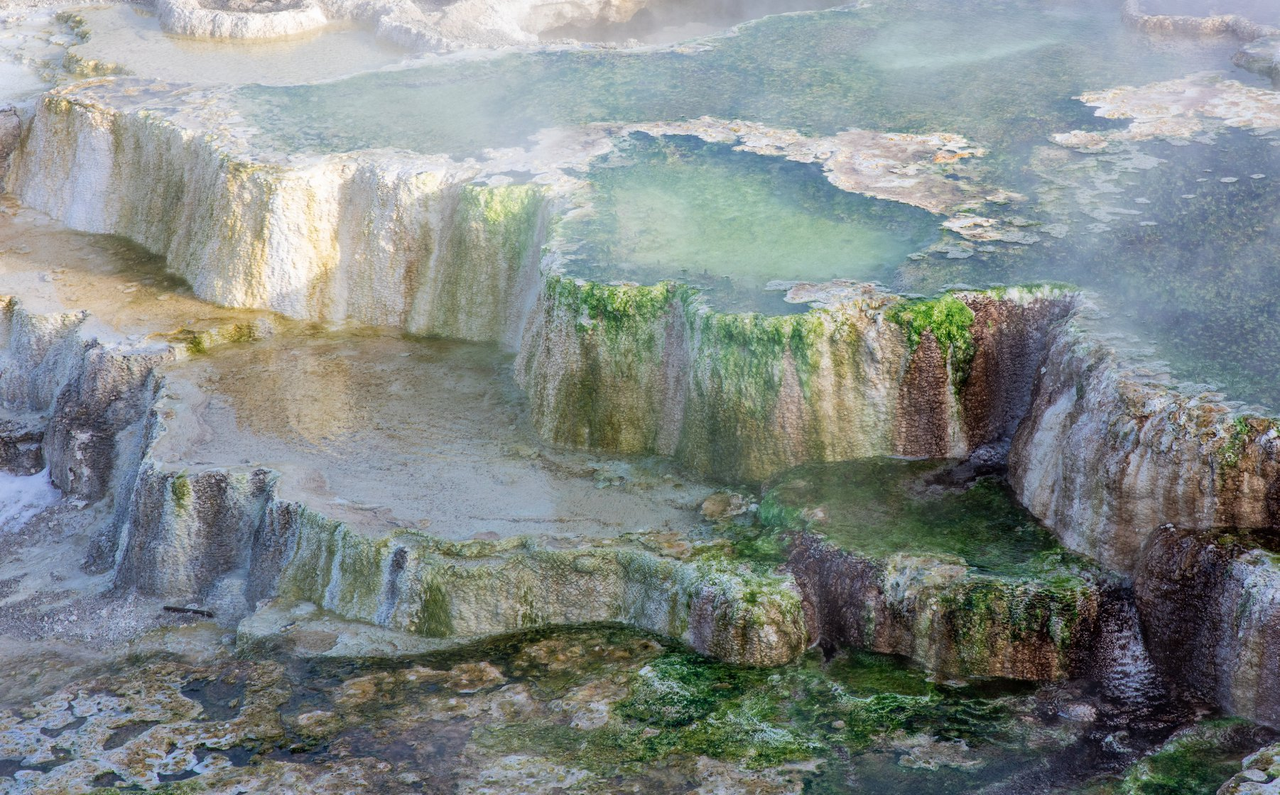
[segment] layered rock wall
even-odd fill
[[[698,651],[735,663],[776,666],[795,659],[808,644],[797,591],[786,578],[757,574],[711,559],[685,563],[625,545],[556,550],[529,539],[451,544],[411,531],[375,538],[302,509],[281,506],[272,513],[275,531],[292,551],[281,571],[277,593],[286,599],[311,601],[338,614],[429,637],[478,636],[550,624],[617,621],[684,640]]]
[[[1280,442],[1271,420],[1236,416],[1216,400],[1185,395],[1154,379],[1155,373],[1126,365],[1106,341],[1072,321],[1058,326],[1051,338],[1045,368],[1036,385],[1030,410],[1015,437],[1009,460],[1010,479],[1022,504],[1054,530],[1066,546],[1121,572],[1132,572],[1139,562],[1145,542],[1157,528],[1167,523],[1196,530],[1228,525],[1243,528],[1274,527],[1280,520]]]
[[[115,574],[115,589],[180,600],[196,599],[236,616],[267,598],[311,602],[339,616],[430,638],[478,637],[544,625],[615,621],[684,640],[701,653],[744,665],[780,665],[794,660],[809,645],[799,595],[789,577],[755,573],[712,555],[684,563],[626,543],[591,544],[571,549],[550,548],[531,538],[450,543],[416,531],[369,534],[277,497],[274,474],[260,469],[243,472],[208,470],[192,474],[164,470],[147,460],[136,482],[127,519],[120,532],[121,558]]]
[[[529,321],[516,365],[517,380],[529,395],[534,423],[546,438],[558,444],[619,452],[671,454],[693,469],[729,481],[757,481],[798,463],[886,455],[965,457],[980,446],[1009,440],[1029,401],[1029,387],[1041,365],[1042,341],[1052,323],[1070,310],[1070,298],[1052,291],[958,294],[940,300],[964,304],[963,341],[953,341],[927,321],[904,321],[901,303],[873,294],[792,316],[728,315],[704,310],[692,292],[678,286],[610,287],[551,276]]]
[[[8,186],[26,205],[45,211],[79,230],[121,235],[166,258],[167,268],[188,281],[199,297],[222,305],[270,310],[298,319],[399,327],[414,333],[441,334],[486,341],[512,338],[520,323],[516,287],[529,281],[525,268],[536,270],[544,211],[542,190],[526,185],[491,187],[455,182],[449,167],[428,158],[333,156],[299,167],[255,164],[231,157],[202,136],[142,112],[123,112],[98,105],[83,85],[71,96],[49,95],[41,102],[20,149]]]
[[[8,424],[25,438],[41,433],[40,456],[52,481],[64,494],[91,502],[107,497],[136,468],[137,438],[154,393],[153,368],[168,355],[167,349],[143,346],[135,349],[105,344],[85,328],[87,316],[83,313],[31,313],[14,298],[0,298],[0,406]],[[35,463],[34,451],[26,450],[27,470]]]
[[[266,11],[208,7],[197,0],[159,0],[154,4],[160,27],[168,33],[199,38],[255,40],[293,37],[318,30],[329,24],[329,19],[322,8],[309,0],[286,7]]]
[[[194,473],[163,471],[150,462],[143,463],[133,490],[126,523],[120,529],[121,558],[115,572],[116,588],[155,595],[193,597],[206,596],[225,575],[245,575],[256,551],[255,535],[264,520],[273,480],[272,473],[262,469],[244,473],[210,470]]]
[[[805,597],[805,611],[811,637],[831,646],[859,648],[907,657],[941,677],[994,677],[1046,681],[1086,673],[1098,633],[1101,593],[1098,584],[1077,576],[1017,580],[973,574],[964,563],[931,556],[894,555],[885,560],[875,560],[840,549],[812,535],[799,534],[787,562]]]
[[[1229,712],[1274,727],[1280,727],[1280,605],[1280,555],[1255,546],[1259,539],[1246,534],[1181,529],[1164,526],[1150,539],[1135,576],[1135,588],[1148,646],[1154,659],[1170,679]]]
[[[10,107],[0,108],[0,185],[4,182],[9,166],[10,158],[18,146],[21,135],[21,119],[16,109]]]

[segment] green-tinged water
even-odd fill
[[[937,238],[937,217],[917,208],[849,193],[834,187],[815,166],[739,152],[724,144],[705,144],[695,139],[635,137],[623,151],[590,171],[592,214],[583,221],[569,221],[563,230],[565,238],[586,240],[569,265],[570,274],[599,281],[622,279],[648,284],[673,278],[706,290],[719,307],[759,298],[768,281],[846,279],[886,282],[908,255]]]
[[[1241,719],[1210,719],[1179,732],[1152,753],[1125,770],[1123,775],[1082,791],[1081,795],[1215,795],[1224,782],[1240,771],[1242,758],[1268,740],[1269,733]]]
[[[946,131],[966,135],[1005,151],[1053,131],[1090,124],[1091,113],[1070,98],[1084,90],[1165,79],[1200,69],[1224,67],[1234,47],[1228,41],[1205,45],[1155,44],[1122,26],[1116,4],[1099,1],[1038,3],[1013,0],[974,0],[960,14],[949,0],[893,0],[859,8],[772,17],[703,43],[656,51],[572,50],[518,54],[367,75],[320,85],[281,88],[247,87],[239,94],[245,119],[264,131],[265,140],[290,149],[341,151],[370,147],[392,147],[431,153],[476,154],[487,148],[519,145],[541,128],[587,123],[675,120],[709,115],[825,134],[852,127],[908,132]]]
[[[843,548],[876,559],[897,553],[958,556],[977,571],[1013,575],[1033,574],[1048,554],[1062,551],[1052,535],[1018,504],[1006,484],[989,478],[957,484],[951,477],[953,462],[882,458],[802,466],[779,477],[768,491],[762,508],[766,522],[779,526],[805,526]]]

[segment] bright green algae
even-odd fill
[[[1241,760],[1267,741],[1269,735],[1267,731],[1245,721],[1233,718],[1215,718],[1200,723],[1175,735],[1152,753],[1130,767],[1119,780],[1103,782],[1081,791],[1082,795],[1215,795],[1221,786],[1241,769]]]
[[[842,548],[879,559],[897,553],[956,555],[979,572],[1027,575],[1063,554],[1060,545],[1014,498],[1007,485],[986,477],[966,486],[950,486],[938,477],[954,464],[945,461],[881,458],[798,467],[780,476],[765,497],[761,508],[765,523],[777,527],[806,526]]]
[[[619,792],[686,793],[701,787],[723,792],[960,795],[1003,783],[1005,792],[1043,791],[1044,778],[1026,780],[1025,773],[1044,770],[1061,790],[1103,795],[1208,794],[1213,777],[1231,775],[1242,749],[1268,735],[1240,721],[1212,721],[1180,734],[1120,776],[1083,791],[1075,788],[1114,760],[1090,747],[1106,724],[1064,720],[1062,705],[1091,703],[1072,686],[1040,689],[997,681],[967,685],[938,683],[890,656],[844,652],[826,660],[816,651],[785,670],[742,668],[709,661],[663,639],[608,624],[511,634],[417,657],[393,660],[307,659],[269,654],[252,660],[226,657],[197,664],[141,655],[122,662],[113,673],[69,684],[66,698],[43,699],[14,719],[32,732],[63,720],[72,699],[98,699],[111,725],[139,742],[118,753],[104,747],[102,714],[64,725],[60,756],[30,771],[36,777],[102,762],[131,775],[164,764],[158,792],[277,791],[287,782],[319,792],[343,792],[343,770],[359,771],[364,790],[391,793],[462,791],[504,794],[557,791],[596,795]],[[501,770],[502,759],[535,776],[551,765],[550,783],[484,777],[483,770]],[[139,789],[105,773],[77,791],[112,793]],[[149,710],[136,711],[138,702],[170,696]],[[1141,749],[1145,741],[1121,734],[1116,738]],[[155,761],[169,750],[173,763]],[[790,783],[771,787],[780,774]],[[340,776],[326,789],[325,775]]]
[[[567,267],[572,275],[602,281],[624,279],[649,284],[672,278],[700,288],[717,307],[752,306],[768,282],[775,280],[823,280],[835,278],[887,282],[907,255],[931,243],[937,236],[935,216],[917,208],[845,192],[832,185],[816,166],[736,151],[729,145],[704,143],[695,139],[636,137],[619,153],[589,171],[591,215],[584,221],[567,221],[560,233],[567,239],[583,241]]]
[[[1231,54],[1228,44],[1187,49],[1162,47],[1123,27],[1115,3],[1089,1],[1057,5],[989,0],[967,4],[962,15],[949,0],[893,0],[871,6],[769,18],[699,46],[635,52],[576,50],[520,54],[373,74],[320,85],[279,88],[249,87],[241,91],[247,120],[286,148],[340,151],[370,147],[392,147],[432,153],[476,154],[487,148],[517,145],[541,128],[592,122],[639,122],[712,116],[743,119],[815,133],[832,133],[852,126],[908,132],[954,131],[994,145],[1041,138],[1047,132],[1090,124],[1090,112],[1068,98],[1087,89],[1179,76],[1195,69],[1220,67]]]
[[[849,756],[884,753],[892,738],[924,732],[943,741],[965,740],[991,768],[983,774],[964,776],[971,785],[994,780],[1010,772],[1005,763],[1009,758],[1028,759],[1014,717],[1028,705],[1021,697],[1030,691],[1027,686],[1001,683],[980,687],[950,687],[933,683],[924,674],[889,656],[855,652],[842,653],[827,663],[815,652],[787,669],[742,668],[712,661],[676,648],[654,648],[626,667],[626,691],[603,726],[585,731],[559,723],[513,723],[488,729],[477,738],[480,744],[500,751],[543,755],[624,780],[687,754],[699,754],[756,769],[816,759],[843,766]],[[602,671],[585,659],[580,672],[523,664],[517,655],[514,667],[528,675],[553,677],[538,689],[555,699]],[[916,783],[928,787],[936,775],[913,770]],[[626,648],[626,635],[614,630],[614,644]],[[562,631],[558,637],[582,635],[591,630]]]

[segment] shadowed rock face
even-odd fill
[[[257,550],[257,531],[263,522],[272,476],[263,469],[240,475],[214,469],[194,474],[163,472],[144,464],[133,493],[128,524],[122,532],[123,554],[115,576],[117,587],[152,594],[206,597],[216,582],[230,573],[246,571]]]
[[[21,127],[20,117],[14,108],[0,108],[0,184],[2,184],[8,170],[10,157],[17,147],[20,139]]]
[[[1274,663],[1280,658],[1280,562],[1275,554],[1257,546],[1261,541],[1276,550],[1278,540],[1274,533],[1253,534],[1166,528],[1161,528],[1147,544],[1135,576],[1135,589],[1147,641],[1154,659],[1173,681],[1179,682],[1204,699],[1221,705],[1228,711],[1274,727],[1280,725],[1280,671]]]
[[[911,356],[899,388],[899,418],[894,427],[894,450],[903,456],[946,457],[952,450],[952,420],[955,415],[955,397],[947,354],[932,333],[925,333]]]
[[[85,344],[84,367],[59,393],[46,437],[46,454],[53,483],[66,494],[93,501],[103,498],[111,485],[118,444],[125,431],[142,420],[155,396],[152,374],[155,366],[168,357],[167,351],[147,355],[119,356],[95,341]]]
[[[971,325],[975,351],[959,398],[964,435],[970,449],[1010,441],[1030,409],[1035,386],[1045,362],[1051,332],[1072,310],[1074,302],[1022,302],[1002,300],[986,295],[976,295],[965,301],[976,315]]]
[[[1046,681],[1084,673],[1097,631],[1099,592],[1081,581],[1079,588],[1055,590],[1033,581],[1016,582],[969,576],[965,565],[924,557],[895,556],[882,562],[838,549],[811,536],[799,536],[787,563],[805,596],[805,613],[810,635],[826,646],[858,648],[909,657],[941,677],[994,677]]]
[[[96,340],[80,333],[85,314],[34,315],[20,308],[16,299],[4,300],[3,356],[0,360],[0,408],[21,418],[18,423],[29,427],[24,433],[28,438],[36,427],[44,426],[41,457],[50,469],[50,479],[64,494],[93,502],[105,497],[121,477],[130,478],[133,467],[130,431],[138,428],[153,400],[151,374],[155,366],[169,355],[167,349],[126,351],[110,350]],[[28,470],[36,458],[29,452]]]
[[[35,474],[43,469],[45,465],[42,444],[45,429],[43,423],[33,419],[10,419],[0,419],[0,471],[12,474],[23,475]]]

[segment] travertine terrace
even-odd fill
[[[1262,3],[1155,0],[976,1],[672,3],[661,0],[160,0],[143,5],[0,4],[0,780],[1,792],[857,792],[1270,792],[1280,714],[1280,371],[1276,365],[1280,99],[1273,87],[1280,18]]]

